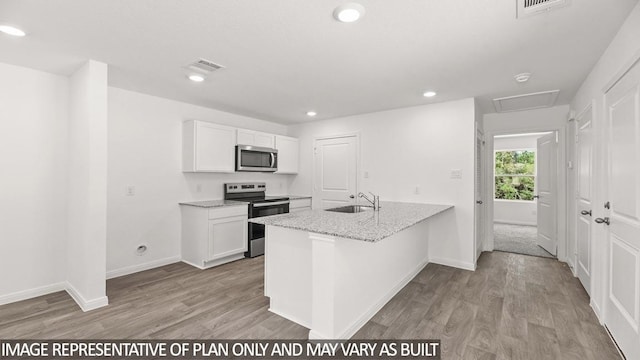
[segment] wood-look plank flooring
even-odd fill
[[[616,349],[590,308],[588,296],[566,265],[555,260],[507,253],[482,253],[475,273],[430,263],[355,335],[354,339],[442,339],[443,359],[619,359]],[[239,261],[204,271],[179,263],[107,281],[108,307],[84,313],[64,291],[0,307],[0,339],[116,339],[121,338],[152,339],[306,339],[308,329],[268,312],[268,298],[263,296],[263,261],[261,257]]]

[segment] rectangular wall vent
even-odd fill
[[[220,65],[208,60],[204,59],[200,59],[195,62],[191,64],[190,64],[186,67],[192,70],[206,74],[207,74],[220,69],[224,68],[224,66]]]
[[[550,10],[561,7],[566,6],[570,3],[570,0],[517,0],[517,17],[519,18],[538,14],[550,11]]]
[[[551,91],[547,91],[535,93],[499,98],[493,100],[495,108],[497,112],[508,112],[550,107],[554,105],[559,94],[559,90],[555,90]]]

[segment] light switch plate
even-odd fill
[[[127,186],[125,191],[125,195],[128,196],[134,196],[136,191],[136,190],[135,186]]]
[[[452,169],[451,171],[450,178],[453,179],[462,179],[462,173],[461,169]]]

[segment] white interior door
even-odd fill
[[[640,65],[636,64],[618,83],[607,92],[606,99],[608,118],[608,160],[609,170],[607,179],[609,201],[608,218],[598,218],[597,221],[604,226],[608,225],[608,284],[605,317],[606,324],[627,359],[640,359],[640,171]]]
[[[537,221],[538,225],[537,244],[555,256],[557,252],[557,234],[556,229],[557,225],[556,216],[557,196],[556,183],[557,177],[557,151],[556,132],[537,138]]]
[[[313,195],[314,207],[324,209],[335,207],[343,206],[356,203],[357,187],[357,140],[356,136],[345,137],[326,139],[320,139],[316,141],[314,150],[315,154],[314,189]]]
[[[483,183],[482,178],[484,173],[483,162],[484,153],[483,155],[484,142],[482,133],[478,132],[476,140],[476,149],[475,180],[475,197],[476,201],[475,216],[475,227],[476,249],[476,259],[479,257],[482,251],[484,238],[484,220],[485,222],[484,212],[485,206],[483,196]]]
[[[578,215],[577,224],[577,240],[576,244],[577,262],[577,275],[587,293],[591,294],[592,249],[591,238],[592,240],[592,190],[593,168],[593,149],[594,143],[592,126],[593,112],[591,107],[577,119],[577,144],[576,148],[577,170],[577,186],[576,207]]]

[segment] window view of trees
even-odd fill
[[[535,192],[534,186],[535,182],[535,152],[528,150],[516,150],[514,151],[499,151],[495,152],[495,198],[506,200],[524,200],[533,201]]]

